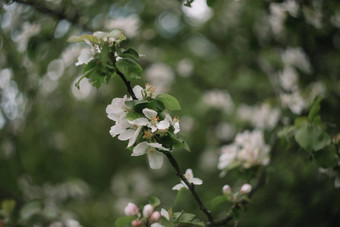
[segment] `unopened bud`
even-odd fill
[[[131,222],[132,226],[142,226],[142,222],[138,220],[134,220]]]
[[[246,194],[250,193],[251,189],[252,191],[252,186],[249,184],[243,184],[240,190],[240,194]]]
[[[153,212],[150,219],[152,220],[150,221],[156,222],[160,220],[161,216],[160,212],[156,211],[154,212]]]
[[[124,211],[125,215],[130,216],[134,216],[138,214],[138,210],[137,206],[133,203],[127,203],[129,204],[125,207]]]
[[[150,217],[150,216],[152,213],[154,209],[152,205],[148,204],[144,206],[143,212],[143,216],[146,217]]]
[[[229,185],[224,185],[222,189],[223,193],[226,194],[231,194],[232,190],[231,192],[231,189]]]

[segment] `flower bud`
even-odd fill
[[[160,212],[156,211],[154,212],[153,212],[150,219],[152,220],[150,221],[156,222],[160,220],[161,216]]]
[[[251,189],[252,191],[252,186],[249,184],[243,184],[240,190],[240,194],[246,194],[250,193]]]
[[[148,204],[144,206],[143,212],[143,216],[146,217],[150,217],[150,216],[152,213],[154,209],[152,205]]]
[[[224,185],[222,189],[223,193],[226,194],[231,194],[231,192],[232,194],[231,189],[229,185]]]
[[[142,222],[138,220],[134,220],[131,222],[132,226],[142,226]]]
[[[138,210],[137,206],[133,203],[127,203],[129,204],[125,207],[124,211],[125,215],[130,216],[134,216],[138,214]]]

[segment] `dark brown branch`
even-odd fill
[[[130,94],[133,99],[133,100],[137,100],[137,98],[134,93],[132,89],[130,81],[128,81],[124,75],[117,69],[116,71],[117,73],[121,78],[125,84],[127,88],[128,93]]]
[[[214,221],[211,213],[205,206],[197,194],[195,190],[195,188],[193,184],[188,182],[188,181],[184,175],[182,173],[178,165],[178,164],[170,152],[162,152],[165,154],[169,161],[171,165],[172,165],[176,172],[176,174],[186,185],[195,199],[199,205],[200,208],[208,218],[209,222],[210,223],[214,223]]]
[[[13,2],[15,2],[33,7],[36,10],[42,13],[50,16],[55,18],[59,20],[65,20],[69,21],[72,25],[76,25],[81,27],[85,30],[89,31],[93,31],[93,29],[86,24],[81,21],[81,17],[75,9],[73,9],[73,14],[67,14],[65,9],[64,8],[58,9],[52,9],[39,2],[32,0],[13,0]]]

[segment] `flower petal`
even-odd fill
[[[143,88],[141,86],[137,85],[133,88],[133,91],[138,100],[143,100],[143,96],[142,94]]]
[[[182,188],[186,188],[184,187],[186,186],[181,183],[176,185],[171,189],[174,190],[178,190],[178,191]]]
[[[170,151],[169,150],[168,148],[165,148],[161,145],[163,144],[157,143],[149,143],[149,146],[156,148],[160,150],[166,151]]]
[[[125,130],[123,130],[118,137],[118,139],[124,141],[130,139],[132,136],[133,138],[133,136],[135,132],[135,130],[129,129]]]
[[[170,219],[169,214],[163,207],[161,210],[161,216],[162,216],[168,220],[169,222]]]
[[[143,142],[142,142],[135,146],[134,150],[133,148],[133,154],[132,152],[131,156],[139,156],[145,154],[146,151],[149,146],[147,142],[145,141]]]
[[[161,130],[164,130],[169,128],[170,126],[170,124],[168,120],[164,120],[160,121],[157,125],[157,128]]]
[[[141,126],[145,126],[149,123],[148,119],[144,118],[138,118],[132,121],[129,121],[129,123],[134,125]]]
[[[192,178],[190,181],[190,183],[193,183],[195,185],[200,185],[204,182],[200,179],[198,178]]]
[[[150,168],[154,169],[158,169],[161,168],[161,167],[163,163],[163,156],[160,152],[154,151],[152,152],[148,152],[148,157]]]
[[[130,147],[135,144],[137,138],[142,128],[143,127],[138,127],[134,134],[129,140],[129,142],[127,147]]]
[[[152,119],[156,117],[157,117],[157,112],[153,110],[148,108],[144,108],[142,111],[145,116],[149,119],[151,120]]]

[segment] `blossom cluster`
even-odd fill
[[[117,136],[120,141],[128,141],[127,148],[133,148],[132,156],[140,156],[146,154],[148,158],[151,169],[158,169],[162,166],[163,160],[163,156],[162,151],[171,151],[171,146],[167,147],[158,141],[163,141],[176,134],[180,131],[179,119],[176,117],[172,117],[166,111],[163,104],[158,99],[156,101],[155,88],[147,83],[145,89],[138,85],[133,88],[133,92],[138,100],[134,100],[126,95],[122,98],[114,98],[111,103],[107,106],[106,111],[108,118],[114,121],[116,123],[110,128],[110,133],[113,138]]]
[[[163,217],[168,220],[169,220],[169,214],[166,210],[162,208],[161,212],[157,211],[154,210],[154,206],[150,204],[146,204],[143,209],[141,213],[137,206],[133,203],[128,203],[124,210],[125,215],[128,216],[133,216],[137,218],[133,220],[132,219],[131,225],[134,226],[145,226],[158,227],[162,227],[164,226],[158,222],[160,222],[162,217]]]
[[[224,145],[221,149],[221,154],[219,158],[218,164],[218,168],[222,170],[225,169],[232,169],[239,166],[243,168],[249,168],[253,166],[260,165],[265,165],[269,164],[270,159],[269,154],[270,150],[270,146],[265,143],[264,138],[263,132],[259,130],[255,130],[251,132],[247,131],[236,135],[235,142],[229,145]]]

